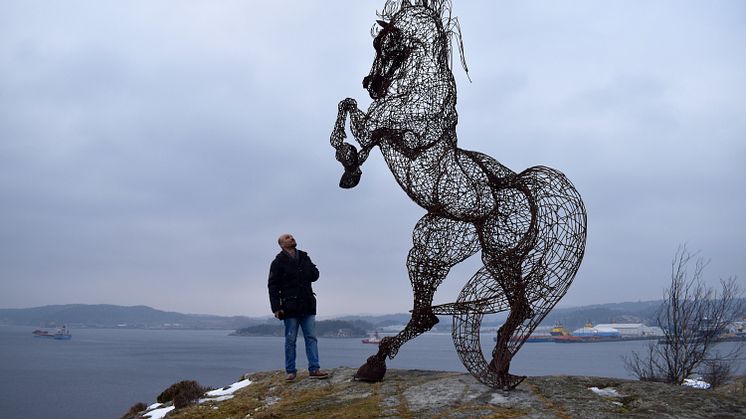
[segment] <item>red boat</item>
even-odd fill
[[[377,331],[375,331],[372,335],[367,338],[362,339],[362,343],[369,344],[378,344],[381,342],[381,338],[379,336]]]

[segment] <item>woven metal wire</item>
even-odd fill
[[[414,297],[411,320],[399,334],[383,339],[378,350],[357,372],[356,378],[366,381],[380,381],[386,372],[385,359],[394,357],[404,343],[432,328],[438,321],[437,315],[453,315],[453,340],[458,354],[467,370],[482,382],[495,388],[512,389],[526,377],[509,374],[510,361],[533,330],[565,294],[581,263],[586,242],[586,212],[579,194],[563,174],[548,167],[538,166],[516,173],[489,156],[457,147],[456,86],[451,69],[451,38],[461,38],[458,23],[450,14],[451,4],[447,1],[419,1],[414,4],[400,0],[386,2],[374,33],[375,60],[369,75],[364,78],[363,85],[373,100],[367,111],[360,111],[355,100],[349,98],[340,102],[331,142],[344,169],[339,185],[344,188],[356,187],[362,175],[361,167],[372,148],[378,146],[397,181],[410,198],[427,211],[414,228],[413,244],[406,261]],[[480,250],[483,265],[466,283],[455,302],[438,306],[432,306],[434,294],[452,267]],[[496,346],[488,358],[481,352],[479,328],[484,314],[508,312],[508,318],[497,333]],[[362,149],[345,142],[347,120],[351,133]],[[461,61],[466,71],[461,45]]]

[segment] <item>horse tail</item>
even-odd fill
[[[530,200],[535,203],[536,215],[531,227],[535,230],[531,250],[527,252],[522,264],[523,279],[530,284],[528,292],[536,296],[532,304],[532,308],[552,307],[566,292],[578,270],[584,255],[587,232],[587,220],[586,211],[581,196],[566,176],[558,170],[544,166],[536,166],[521,172],[518,176],[530,192]]]
[[[539,166],[528,169],[504,181],[500,187],[513,189],[526,197],[523,235],[512,250],[514,256],[521,254],[520,269],[523,295],[526,299],[531,313],[514,332],[508,343],[508,349],[513,356],[533,331],[567,291],[576,274],[584,255],[587,222],[584,204],[578,192],[564,174],[550,167]],[[462,309],[453,313],[452,336],[460,358],[469,372],[482,383],[495,387],[501,383],[497,372],[490,368],[481,350],[478,333],[484,314],[507,311],[510,307],[509,297],[489,271],[483,266],[464,286],[455,305]]]
[[[528,317],[514,333],[514,337],[522,335],[523,339],[513,339],[509,345],[510,352],[516,353],[529,335],[566,293],[574,278],[584,257],[587,232],[587,219],[585,207],[580,195],[574,186],[562,172],[546,166],[534,166],[516,175],[527,192],[534,210],[527,240],[531,245],[520,263],[522,281],[525,286],[524,291],[532,315]]]

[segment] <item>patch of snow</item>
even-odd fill
[[[682,385],[700,389],[708,389],[712,386],[710,384],[704,381],[696,379],[685,379]]]
[[[210,397],[197,400],[199,404],[212,401],[213,402],[221,402],[230,399],[234,397],[233,393],[240,389],[245,387],[252,383],[247,378],[246,380],[242,380],[224,388],[210,391],[205,394]],[[147,417],[153,419],[161,419],[165,417],[167,413],[175,409],[174,406],[159,408],[164,404],[160,403],[155,403],[147,407],[146,413],[143,414],[143,417]]]
[[[600,389],[597,387],[590,387],[589,390],[590,390],[596,394],[603,397],[624,397],[619,393],[618,393],[616,389],[611,387],[605,387],[607,388]]]
[[[233,395],[224,395],[222,396],[215,397],[213,398],[209,398],[199,399],[198,403],[201,404],[212,401],[213,402],[220,402],[231,399],[235,396]]]
[[[225,388],[213,390],[206,393],[207,396],[223,396],[232,394],[238,390],[247,386],[252,382],[247,379],[234,383],[229,386]]]
[[[174,405],[169,407],[161,408],[146,412],[143,416],[144,417],[148,417],[152,419],[161,419],[165,417],[167,413],[175,409]]]
[[[371,396],[371,392],[367,392],[363,393],[350,393],[339,396],[341,400],[346,400],[346,401],[358,399],[367,398]],[[280,400],[280,398],[278,397],[268,397],[267,400],[274,399]]]
[[[498,393],[493,393],[489,403],[495,405],[501,405],[506,403],[510,400],[504,396]]]

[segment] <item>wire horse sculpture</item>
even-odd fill
[[[355,378],[364,381],[381,381],[386,371],[386,357],[393,359],[403,344],[430,329],[439,321],[437,315],[453,315],[452,336],[458,355],[468,371],[485,385],[506,390],[515,388],[526,377],[509,374],[510,362],[530,334],[566,292],[578,269],[584,254],[586,235],[586,212],[578,192],[562,173],[549,167],[538,166],[516,173],[489,156],[457,147],[456,85],[451,69],[451,35],[458,34],[462,65],[466,71],[458,21],[450,15],[451,6],[449,0],[433,1],[419,0],[413,4],[406,0],[388,0],[377,23],[380,27],[373,42],[376,54],[370,74],[363,79],[363,86],[373,100],[366,113],[359,109],[355,100],[348,98],[339,102],[337,119],[331,135],[331,143],[345,171],[339,183],[343,189],[357,186],[362,173],[360,168],[374,146],[378,146],[395,179],[412,200],[427,211],[413,229],[413,244],[406,262],[414,296],[411,319],[399,334],[382,339],[377,353],[358,369]],[[435,292],[451,268],[481,250],[483,266],[466,282],[455,303],[432,306]],[[484,315],[506,311],[509,315],[497,333],[495,347],[488,362],[481,351],[479,329]],[[345,142],[348,117],[350,131],[362,149]]]

